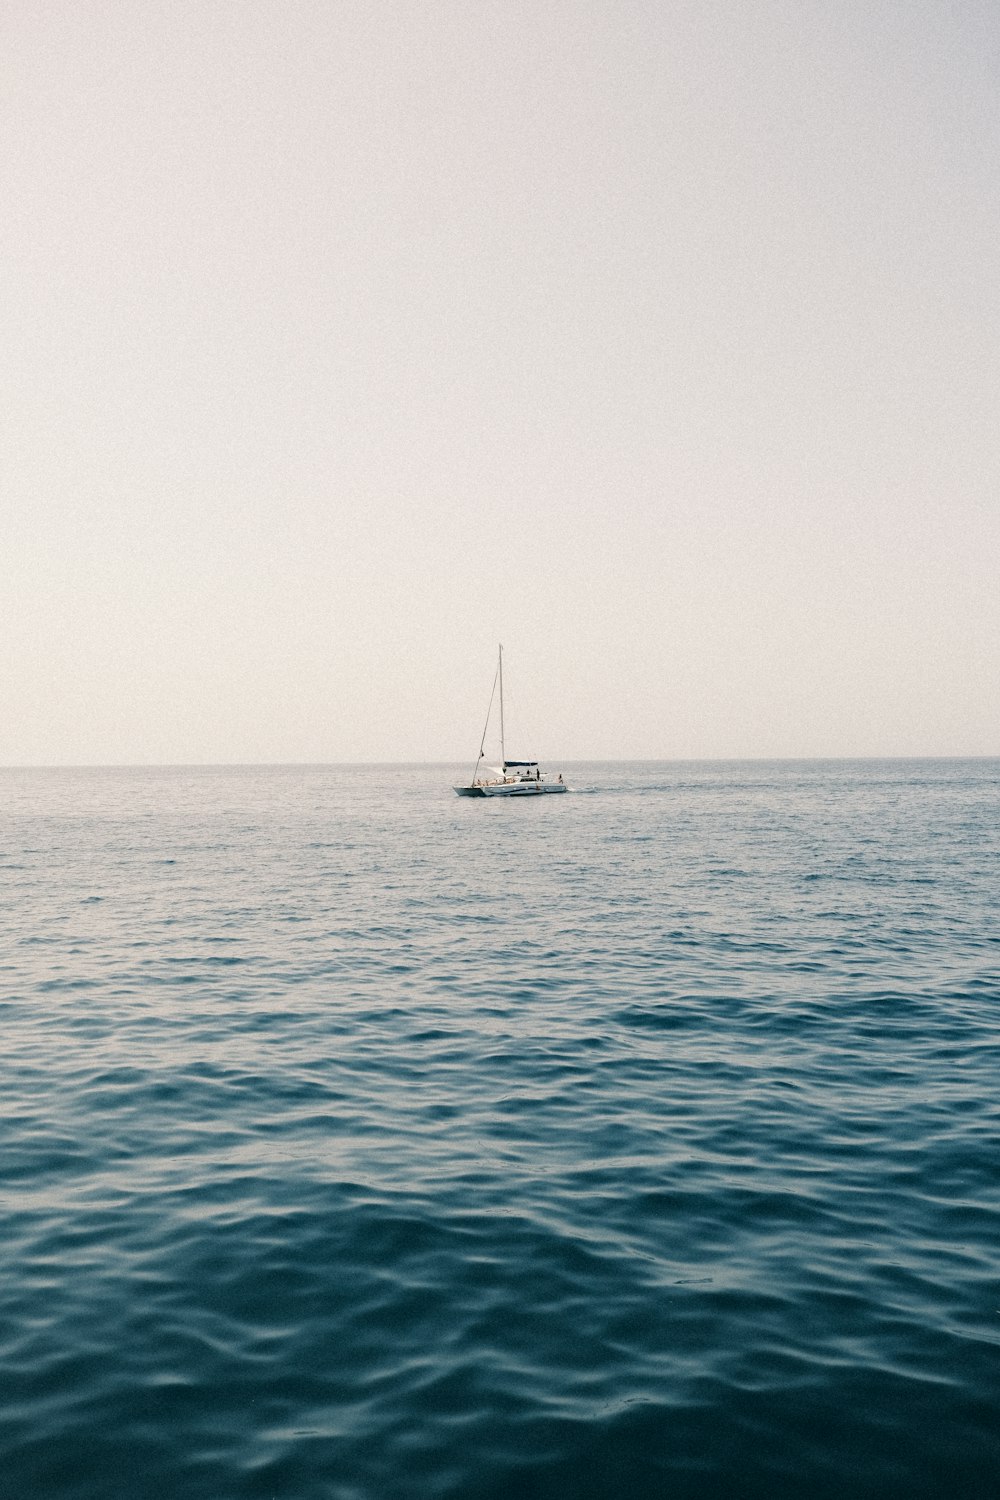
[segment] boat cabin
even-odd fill
[[[505,761],[503,767],[504,778],[518,781],[540,781],[539,765],[537,761]]]

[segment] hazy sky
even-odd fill
[[[6,0],[0,12],[0,611],[0,762],[33,763],[475,758],[499,640],[506,646],[509,750],[553,758],[1000,753],[1000,9],[994,0],[366,0]]]

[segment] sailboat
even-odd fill
[[[503,652],[502,644],[499,648],[498,663],[478,757],[470,783],[455,786],[454,790],[459,796],[474,797],[516,796],[564,793],[567,789],[560,773],[555,781],[545,780],[537,761],[507,760],[505,752],[503,678]],[[484,758],[486,737],[498,684],[499,698],[501,765],[494,768],[495,776],[487,779],[480,778],[480,768]]]

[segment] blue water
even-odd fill
[[[456,799],[449,767],[0,771],[0,1204],[0,1496],[6,1499],[489,1497],[990,1497],[1000,1483],[1000,761],[572,766],[569,797],[500,803]]]

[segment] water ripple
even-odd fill
[[[995,762],[576,767],[576,795],[527,808],[459,803],[448,770],[327,769],[3,772],[4,1106],[1,1129],[6,1272],[0,1284],[0,1496],[294,1497],[298,1500],[772,1496],[984,1497],[1000,1492],[1000,1117],[996,1009],[1000,993],[1000,768]]]

